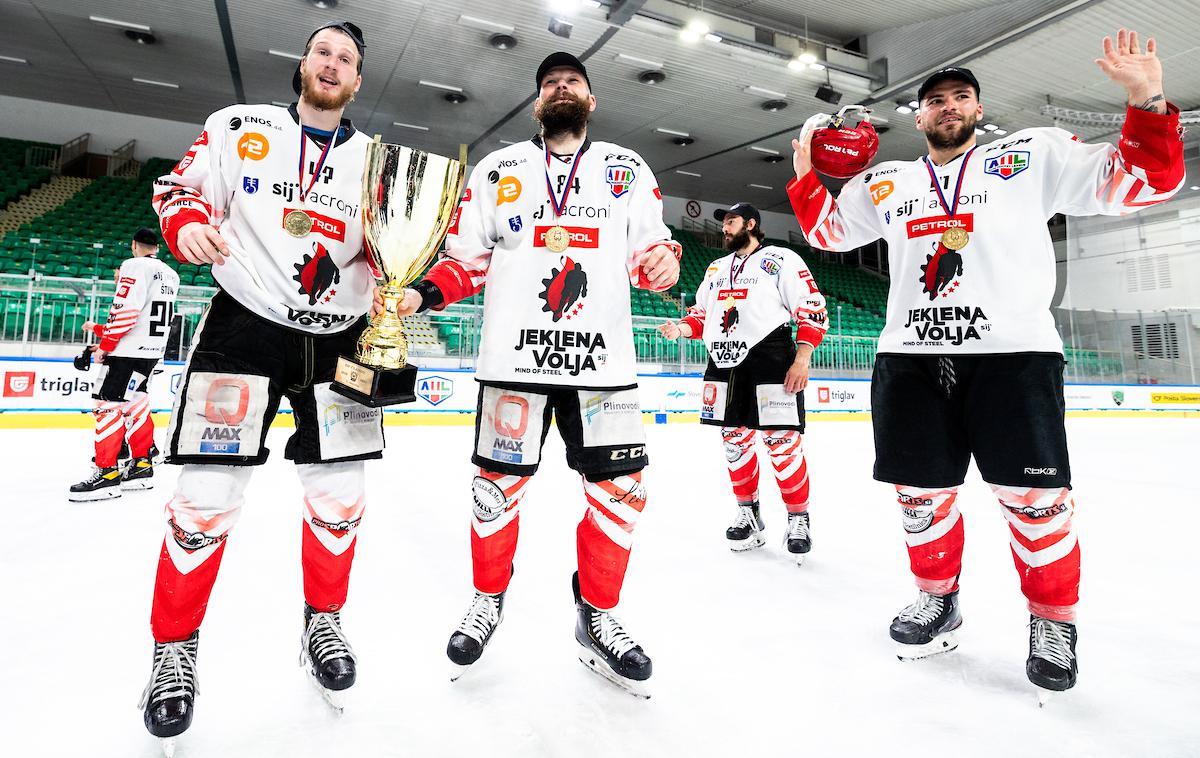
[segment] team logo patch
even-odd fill
[[[504,203],[517,201],[522,193],[522,185],[517,177],[507,176],[501,179],[498,186],[497,195],[497,206],[503,205]]]
[[[515,216],[508,219],[508,223],[511,230],[515,233],[521,231],[523,223],[521,216]]]
[[[581,265],[568,257],[560,258],[560,267],[552,268],[549,278],[541,280],[545,288],[539,296],[545,301],[541,311],[551,313],[552,321],[556,323],[565,317],[568,321],[583,308],[583,299],[587,294],[587,276]]]
[[[312,254],[305,254],[302,262],[294,264],[297,272],[292,279],[300,285],[297,293],[308,295],[309,305],[315,305],[320,301],[328,303],[337,293],[331,286],[340,282],[340,271],[324,245],[314,240]]]
[[[257,192],[259,188],[259,179],[252,177],[243,177],[243,189],[246,194],[253,194]]]
[[[984,170],[986,174],[997,176],[1005,180],[1012,178],[1028,168],[1030,161],[1030,153],[1026,151],[1008,151],[996,156],[985,159]]]
[[[886,180],[881,182],[874,184],[869,187],[869,191],[874,205],[877,206],[884,200],[892,194],[894,190],[894,184],[891,180]]]
[[[245,132],[239,140],[237,147],[238,155],[240,159],[244,160],[248,159],[257,161],[265,158],[269,152],[269,142],[265,136],[260,133],[254,132]]]
[[[1120,390],[1113,390],[1112,393],[1112,400],[1117,406],[1121,406],[1124,402],[1125,396],[1124,392]]]
[[[420,380],[417,385],[416,394],[434,406],[438,405],[452,396],[454,391],[454,385],[453,381],[440,376],[430,376]]]
[[[760,266],[764,272],[770,275],[777,275],[781,268],[778,262],[773,260],[764,258],[760,263]]]
[[[606,181],[610,188],[611,193],[613,197],[617,198],[621,197],[629,191],[636,178],[636,174],[629,166],[619,165],[610,165],[606,167]]]

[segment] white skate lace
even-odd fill
[[[499,603],[497,597],[477,592],[469,610],[458,627],[457,631],[483,644],[489,633],[499,622]]]
[[[94,467],[92,473],[83,483],[88,485],[95,484],[102,480],[105,469],[98,467]]]
[[[898,620],[914,622],[923,625],[931,623],[942,613],[944,606],[942,597],[920,591],[917,601],[900,612]]]
[[[739,505],[737,517],[732,528],[738,528],[749,527],[752,532],[759,531],[757,520],[754,515],[752,506],[748,505]]]
[[[612,613],[595,610],[591,610],[590,626],[593,636],[598,641],[618,659],[630,650],[637,647],[637,643],[632,639],[624,629],[620,621]]]
[[[157,703],[168,698],[185,696],[198,694],[198,679],[196,671],[196,657],[198,638],[183,641],[156,645],[153,668],[150,680],[142,694],[138,707],[144,709],[148,703]]]
[[[1031,630],[1032,656],[1046,660],[1064,669],[1071,670],[1071,661],[1075,658],[1070,646],[1070,624],[1039,617],[1034,617],[1031,623]]]
[[[789,529],[787,536],[787,540],[798,539],[809,539],[809,523],[807,513],[803,514],[798,514],[790,517],[789,522]]]
[[[347,657],[352,661],[358,662],[341,628],[339,612],[319,612],[313,614],[309,621],[302,639],[301,664],[307,652],[319,665],[331,659]]]

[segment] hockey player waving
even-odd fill
[[[166,241],[180,260],[212,266],[219,289],[204,317],[178,394],[169,432],[169,462],[183,464],[174,498],[167,506],[167,531],[158,563],[151,622],[155,645],[154,669],[145,696],[145,726],[156,736],[172,739],[190,726],[195,692],[198,633],[230,531],[237,520],[252,470],[267,460],[266,436],[283,396],[289,399],[296,429],[283,454],[294,462],[304,492],[301,558],[305,597],[303,650],[313,676],[332,703],[356,681],[355,658],[343,633],[339,613],[346,599],[357,528],[364,509],[364,460],[380,457],[383,444],[381,413],[343,398],[330,389],[337,356],[353,352],[371,303],[374,280],[362,250],[361,183],[368,140],[341,114],[360,86],[364,44],[361,29],[347,21],[324,25],[309,37],[292,84],[300,99],[290,107],[238,104],[211,114],[200,136],[173,171],[156,181],[154,200]]]
[[[565,52],[548,56],[537,70],[534,115],[543,128],[536,138],[486,155],[477,165],[447,239],[445,255],[403,299],[400,315],[461,300],[487,286],[477,378],[481,386],[472,461],[479,467],[473,483],[474,508],[471,537],[475,593],[470,609],[449,642],[447,653],[454,663],[464,667],[478,660],[502,617],[517,542],[519,505],[528,483],[540,464],[542,442],[554,418],[566,444],[568,464],[581,475],[587,507],[577,530],[578,571],[572,581],[577,609],[576,637],[584,664],[638,695],[651,673],[651,661],[612,613],[618,602],[629,557],[633,529],[647,502],[641,474],[648,461],[636,386],[629,286],[665,291],[678,279],[680,248],[663,222],[661,197],[653,174],[637,154],[619,145],[589,140],[586,125],[596,104],[583,63]]]
[[[803,390],[807,383],[810,357],[827,330],[825,301],[803,260],[790,249],[761,245],[764,238],[760,212],[745,202],[729,208],[715,211],[714,216],[723,223],[725,247],[733,252],[712,262],[696,294],[696,303],[679,323],[668,321],[659,328],[664,337],[703,339],[709,355],[702,393],[701,424],[720,425],[731,484],[739,510],[735,522],[725,533],[733,551],[747,551],[765,544],[758,499],[759,466],[754,443],[761,432],[789,518],[783,546],[801,563],[811,548],[808,470],[802,447],[804,424]],[[793,340],[791,321],[798,323]]]
[[[1178,110],[1165,100],[1154,39],[1141,51],[1136,32],[1119,31],[1115,42],[1105,37],[1099,67],[1127,91],[1128,111],[1118,146],[1084,144],[1059,128],[1023,129],[985,146],[976,145],[975,125],[983,113],[978,80],[967,68],[946,68],[933,73],[920,88],[916,126],[925,133],[929,154],[911,162],[887,161],[849,179],[835,201],[812,172],[811,131],[793,143],[796,178],[787,186],[793,208],[811,244],[832,251],[848,251],[883,237],[887,242],[891,279],[887,315],[872,379],[872,409],[876,451],[875,478],[895,484],[919,598],[893,620],[890,632],[903,657],[918,657],[954,649],[953,631],[960,625],[958,595],[964,530],[956,498],[972,455],[1008,521],[1012,554],[1031,616],[1027,676],[1042,691],[1070,689],[1077,679],[1075,616],[1080,570],[1064,419],[1062,344],[1049,309],[1055,288],[1055,256],[1045,221],[1054,214],[1127,214],[1170,198],[1183,185],[1184,169]]]

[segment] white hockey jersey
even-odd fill
[[[813,172],[788,184],[789,198],[810,244],[829,251],[849,251],[883,237],[888,246],[890,277],[886,324],[879,341],[878,352],[920,354],[961,353],[1062,352],[1062,344],[1050,310],[1056,281],[1055,256],[1046,221],[1053,215],[1119,215],[1167,200],[1182,186],[1184,172],[1177,110],[1164,116],[1130,108],[1119,149],[1109,144],[1084,144],[1060,128],[1034,128],[1016,132],[933,169],[948,204],[952,202],[959,171],[966,161],[956,213],[952,219],[942,207],[924,160],[883,162],[848,180],[835,201]],[[956,225],[969,233],[969,242],[957,252],[938,245],[943,232]]]
[[[345,119],[303,204],[299,198],[300,127],[296,109],[265,105],[235,105],[211,114],[199,138],[174,169],[156,181],[153,203],[161,221],[164,239],[173,252],[179,228],[194,221],[214,224],[228,244],[231,255],[222,265],[212,265],[212,273],[220,287],[253,313],[290,328],[317,333],[341,332],[369,309],[375,282],[364,254],[360,210],[367,139]],[[303,238],[292,237],[283,227],[284,216],[292,210],[301,210],[313,220],[312,230]],[[303,181],[305,190],[317,169],[323,146],[306,136]]]
[[[636,153],[612,143],[585,141],[574,178],[570,179],[575,158],[551,157],[548,168],[553,190],[559,197],[570,188],[562,216],[556,220],[547,185],[547,164],[541,140],[537,138],[489,154],[476,165],[446,241],[446,251],[426,278],[438,286],[448,304],[471,295],[486,284],[483,327],[477,377],[484,381],[600,389],[631,387],[636,383],[629,286],[649,287],[639,271],[643,257],[654,245],[667,244],[680,253],[662,219],[662,199],[653,173]],[[550,250],[546,238],[548,229],[562,225],[570,237],[569,247],[560,253]]]
[[[702,337],[711,359],[719,368],[729,368],[739,365],[752,348],[781,326],[795,320],[797,324],[797,340],[817,347],[828,328],[825,301],[804,260],[793,251],[777,246],[761,247],[741,258],[732,253],[711,263],[696,293],[696,303],[681,322],[690,325],[694,339]]]
[[[111,355],[119,357],[158,359],[163,357],[174,313],[174,306],[179,286],[179,276],[174,270],[153,256],[128,258],[121,264],[117,277],[117,288],[105,325],[97,324],[93,331],[100,340],[98,347]]]

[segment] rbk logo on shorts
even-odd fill
[[[3,389],[3,397],[32,397],[36,386],[36,372],[15,371],[17,372],[6,372]]]

